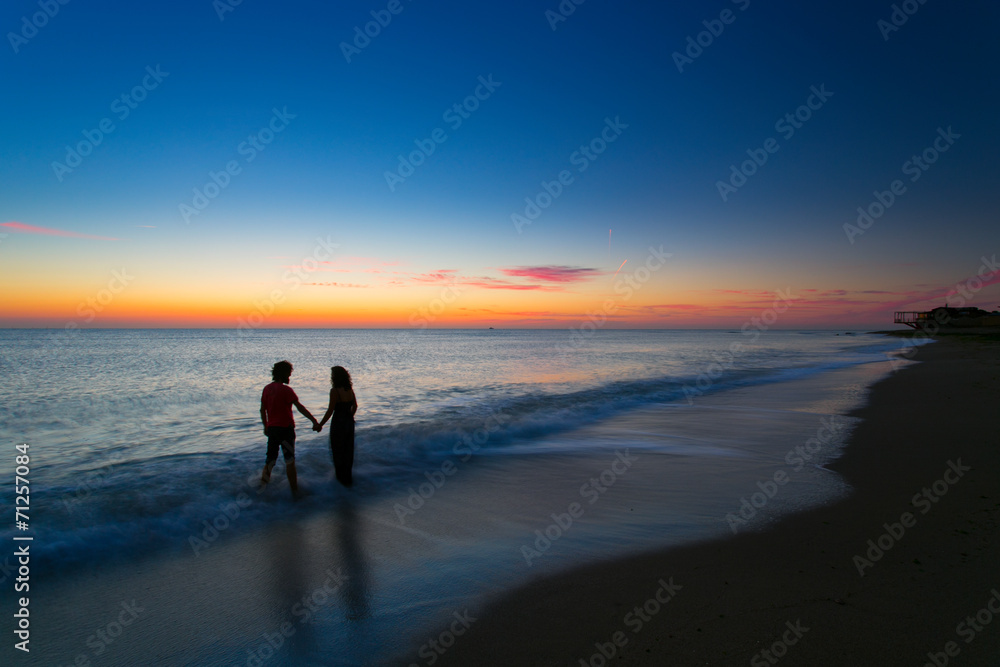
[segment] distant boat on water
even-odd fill
[[[976,307],[966,307],[956,308],[945,305],[928,311],[895,311],[894,316],[894,323],[907,325],[917,330],[932,334],[939,333],[1000,333],[1000,311],[986,311]]]

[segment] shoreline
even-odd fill
[[[1000,400],[1000,346],[995,339],[962,337],[918,348],[914,363],[875,384],[865,405],[851,414],[861,419],[840,458],[826,465],[846,479],[854,491],[843,500],[782,518],[765,530],[587,565],[542,579],[504,594],[486,606],[470,630],[435,662],[440,665],[489,664],[556,665],[769,664],[787,654],[790,664],[925,664],[933,654],[966,664],[989,664],[1000,652],[1000,624],[960,625],[966,617],[975,618],[1000,586],[1000,541],[995,534],[1000,518],[1000,450],[996,445],[995,407]]]

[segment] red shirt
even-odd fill
[[[299,400],[293,389],[287,385],[280,382],[272,382],[263,389],[261,400],[261,405],[265,412],[266,417],[265,426],[294,427],[292,412],[292,405]]]

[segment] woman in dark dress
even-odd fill
[[[337,480],[345,486],[351,486],[354,454],[354,415],[357,410],[357,403],[348,371],[339,365],[331,368],[332,385],[328,409],[319,424],[320,429],[329,420],[331,421],[330,432],[331,451]]]

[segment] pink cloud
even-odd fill
[[[18,232],[43,235],[65,237],[115,241],[121,239],[93,235],[29,225],[18,222],[7,222],[0,223],[0,227],[4,227]]]
[[[446,284],[465,287],[499,290],[534,291],[563,291],[563,287],[559,285],[550,285],[531,283],[517,283],[503,279],[486,276],[482,277],[460,277],[456,269],[444,269],[420,274],[411,274],[407,276],[409,284]]]
[[[463,276],[459,269],[439,269],[419,273],[382,268],[399,266],[400,262],[387,262],[368,257],[346,257],[319,263],[320,267],[284,266],[290,269],[302,269],[318,272],[383,274],[383,280],[376,284],[381,287],[448,285],[495,290],[534,291],[565,291],[568,284],[578,282],[600,273],[597,269],[563,266],[515,267],[499,269],[506,276],[532,279],[537,282],[523,282],[488,276]],[[355,283],[317,283],[330,286],[355,286]]]
[[[518,284],[500,280],[488,278],[484,278],[479,280],[466,281],[460,284],[464,286],[475,287],[486,289],[503,289],[525,291],[539,290],[542,291],[560,291],[555,287],[533,284]]]
[[[713,291],[718,293],[731,294],[768,298],[768,297],[773,298],[775,293],[764,290],[734,289],[717,289]]]
[[[415,282],[424,283],[431,283],[452,282],[456,280],[455,275],[456,269],[442,269],[435,271],[412,275],[411,280]]]
[[[642,309],[653,310],[709,310],[712,308],[707,308],[703,305],[691,304],[649,304],[651,305],[641,306]]]
[[[523,266],[521,267],[501,268],[500,271],[507,276],[519,277],[548,282],[565,283],[581,281],[594,276],[599,273],[596,269],[579,267],[557,266]]]

